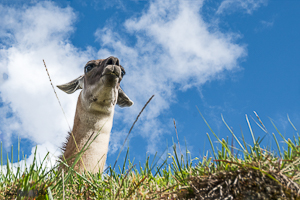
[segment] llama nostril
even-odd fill
[[[115,57],[111,56],[112,57],[109,57],[106,63],[106,65],[119,65],[119,59]]]
[[[111,57],[107,60],[106,65],[113,65],[113,58]]]

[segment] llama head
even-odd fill
[[[76,79],[65,84],[56,86],[60,89],[69,94],[74,93],[77,89],[82,89],[81,96],[81,101],[86,110],[91,111],[99,111],[103,112],[107,111],[107,108],[113,108],[117,104],[121,107],[128,107],[134,104],[133,103],[121,88],[120,83],[122,79],[125,74],[125,70],[119,63],[119,59],[111,56],[110,58],[104,59],[92,60],[87,63],[84,68],[84,74]]]

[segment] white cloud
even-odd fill
[[[1,30],[0,37],[1,43],[0,58],[1,56],[0,69],[0,91],[4,106],[0,107],[1,127],[1,136],[6,146],[10,145],[10,139],[12,135],[18,133],[20,137],[29,139],[39,144],[45,145],[50,144],[57,148],[60,147],[68,131],[68,127],[61,110],[50,85],[42,60],[45,59],[49,71],[54,84],[61,84],[71,80],[83,73],[82,67],[93,55],[92,50],[81,51],[72,45],[68,39],[74,28],[73,23],[76,17],[71,7],[61,8],[50,2],[43,2],[31,7],[16,8],[0,6]],[[69,123],[72,123],[78,94],[70,95],[57,91],[68,118]],[[13,112],[12,117],[8,118],[5,115],[9,112]]]
[[[224,0],[220,5],[216,13],[219,14],[226,12],[230,12],[241,9],[245,11],[246,13],[251,14],[252,14],[253,11],[258,9],[261,5],[265,5],[267,4],[267,0]]]
[[[170,104],[176,100],[176,88],[183,90],[196,86],[199,86],[208,81],[217,78],[225,71],[230,71],[238,69],[238,60],[246,55],[245,47],[235,43],[234,34],[226,34],[214,29],[214,31],[210,31],[210,25],[203,21],[199,14],[202,6],[202,1],[195,2],[193,1],[155,1],[150,4],[150,8],[142,13],[141,17],[128,19],[124,24],[127,31],[137,38],[134,46],[127,45],[127,41],[118,32],[107,27],[99,30],[95,33],[102,45],[107,47],[106,51],[118,56],[128,72],[123,82],[123,86],[128,95],[136,102],[134,108],[124,111],[129,116],[137,115],[138,111],[152,94],[156,95],[146,111],[143,115],[140,130],[141,135],[148,140],[148,151],[153,152],[157,151],[157,146],[166,126],[161,123],[157,117],[163,112],[169,108]],[[98,53],[103,54],[103,49]]]

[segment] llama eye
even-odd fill
[[[85,73],[89,72],[91,70],[93,70],[91,69],[95,66],[91,65],[87,65],[85,68]]]
[[[121,74],[122,77],[126,74],[125,71],[124,72],[122,69]]]

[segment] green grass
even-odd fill
[[[168,153],[165,160],[155,154],[151,160],[148,155],[144,165],[129,160],[129,150],[128,148],[122,164],[116,168],[108,167],[107,172],[103,175],[99,173],[93,174],[87,172],[79,174],[73,170],[73,165],[64,172],[58,169],[58,165],[47,171],[44,167],[48,154],[41,163],[37,162],[36,155],[33,163],[24,169],[19,166],[13,172],[11,163],[7,160],[7,165],[2,166],[2,144],[1,148],[0,199],[96,199],[205,199],[300,199],[300,136],[294,136],[293,140],[284,138],[271,119],[271,121],[278,134],[287,145],[287,149],[280,148],[276,135],[272,134],[277,146],[276,153],[261,147],[262,138],[255,138],[247,115],[246,118],[254,145],[247,144],[241,132],[241,142],[230,128],[222,116],[224,122],[238,146],[231,146],[227,139],[222,139],[218,137],[199,111],[205,122],[221,146],[220,149],[214,146],[210,135],[206,134],[211,144],[211,154],[207,154],[200,159],[196,158],[192,159],[188,150],[182,154],[180,149],[174,143],[172,147],[172,153]],[[267,134],[267,129],[256,114],[258,121],[257,125]],[[288,117],[290,123],[297,133],[297,130]],[[82,149],[78,156],[83,153],[85,149]],[[87,149],[93,140],[86,145]],[[4,166],[7,170],[1,170]],[[27,197],[31,195],[35,197]]]

